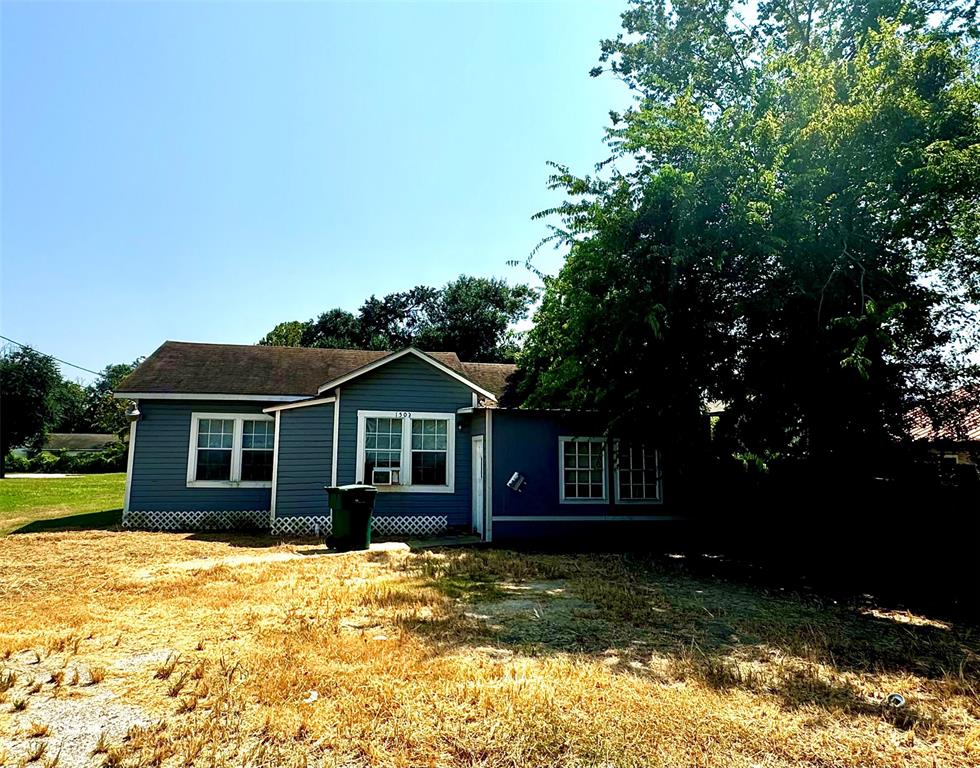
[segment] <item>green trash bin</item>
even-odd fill
[[[338,550],[347,551],[370,548],[371,520],[377,489],[372,486],[360,484],[353,484],[342,486],[326,486],[332,517],[332,528],[331,539]]]

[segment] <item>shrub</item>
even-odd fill
[[[99,452],[64,457],[71,461],[72,467],[70,471],[84,473],[100,473],[125,471],[128,457],[128,447],[125,443],[119,442],[111,445]]]
[[[96,473],[119,472],[126,471],[128,446],[120,441],[111,445],[101,451],[75,454],[63,453],[57,455],[50,452],[43,452],[28,458],[9,453],[5,461],[5,469],[9,472],[54,473]]]
[[[43,451],[30,460],[30,472],[49,473],[56,472],[59,461],[59,457],[47,451]]]
[[[4,467],[7,472],[30,472],[30,462],[28,458],[11,452],[7,454],[4,460]]]

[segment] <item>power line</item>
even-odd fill
[[[59,363],[93,374],[97,376],[102,376],[101,372],[96,371],[74,364],[51,355],[41,353]],[[24,349],[35,349],[35,351],[39,351],[34,348],[14,340],[0,334],[0,339],[10,342]]]

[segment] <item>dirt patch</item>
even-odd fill
[[[126,702],[123,688],[129,676],[138,675],[167,657],[171,651],[165,649],[122,657],[111,664],[108,678],[92,682],[106,672],[102,668],[58,652],[41,659],[42,652],[30,651],[14,655],[4,663],[4,674],[13,674],[17,681],[6,693],[6,713],[0,717],[0,755],[6,752],[15,765],[38,744],[44,744],[46,760],[58,756],[58,765],[70,768],[93,765],[93,748],[101,739],[114,743],[121,741],[134,726],[145,727],[153,721],[152,715],[141,707]],[[46,727],[45,736],[39,737],[30,731],[35,724]]]
[[[496,585],[503,594],[502,599],[477,602],[465,611],[465,616],[485,622],[498,641],[510,645],[524,646],[524,650],[533,651],[535,646],[545,649],[556,649],[569,651],[584,650],[600,650],[613,633],[613,625],[597,616],[596,606],[573,594],[569,581],[564,580],[520,582],[506,582]]]
[[[198,558],[164,563],[135,571],[132,576],[137,579],[150,579],[167,573],[206,570],[222,567],[235,568],[245,566],[278,563],[313,557],[326,557],[371,556],[380,553],[409,551],[408,545],[400,542],[382,542],[371,545],[367,553],[361,552],[340,552],[321,547],[298,547],[290,551],[281,551],[269,552],[256,555],[241,555],[221,557]]]
[[[60,755],[58,765],[69,768],[91,766],[94,759],[93,750],[101,737],[115,743],[121,741],[133,726],[146,727],[152,722],[150,716],[141,708],[122,702],[116,693],[104,688],[77,692],[72,696],[63,698],[51,695],[33,698],[28,710],[11,717],[10,730],[17,735],[5,741],[0,741],[0,748],[6,749],[15,762],[26,756],[32,744],[41,740],[27,736],[27,732],[32,723],[52,724],[50,734],[42,740],[47,744],[46,755],[53,758],[56,753]]]

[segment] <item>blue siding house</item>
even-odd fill
[[[123,525],[154,530],[262,529],[277,535],[326,535],[332,527],[324,486],[364,482],[378,487],[374,528],[379,534],[424,536],[448,531],[473,532],[487,540],[562,537],[619,524],[641,525],[673,519],[664,509],[660,456],[655,446],[632,444],[610,437],[597,414],[533,410],[516,407],[513,390],[514,365],[461,362],[453,352],[423,352],[413,348],[388,352],[166,342],[120,385],[114,396],[133,400]]]

